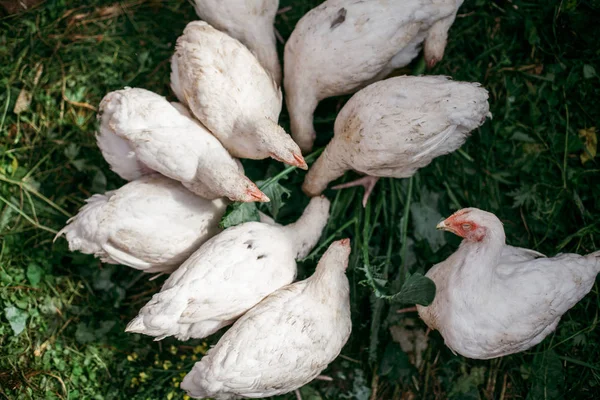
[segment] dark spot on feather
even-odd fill
[[[347,10],[345,8],[341,8],[338,12],[337,16],[332,22],[330,28],[332,30],[334,29],[345,21],[346,17]]]
[[[257,256],[257,260],[260,260],[266,257],[266,255],[264,254],[260,254],[262,255]]]
[[[251,240],[249,240],[243,243],[247,245],[247,249],[252,249],[253,247],[253,241]]]

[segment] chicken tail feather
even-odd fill
[[[143,317],[144,316],[138,315],[129,323],[125,329],[125,332],[130,333],[145,333],[146,329],[146,327],[143,321]]]
[[[196,398],[212,397],[220,393],[223,385],[217,380],[213,379],[209,379],[209,369],[206,361],[202,360],[194,365],[192,369],[184,378],[180,386],[180,388],[187,392],[189,396]],[[220,398],[224,399],[228,398],[224,392]]]

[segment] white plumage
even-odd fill
[[[181,387],[192,397],[198,398],[233,399],[242,397],[261,398],[287,393],[309,383],[339,355],[351,332],[351,324],[348,280],[345,275],[350,249],[349,239],[344,239],[333,243],[321,259],[314,274],[308,279],[283,287],[266,298],[238,320],[206,355],[184,378]]]
[[[196,118],[205,125],[233,156],[242,158],[261,159],[270,157],[283,162],[306,169],[306,164],[297,145],[292,139],[277,123],[282,105],[282,94],[275,82],[249,50],[237,40],[215,29],[204,21],[193,21],[187,25],[182,36],[178,38],[175,53],[171,61],[171,87],[180,101],[188,106]]]
[[[93,254],[104,262],[114,264],[122,264],[148,272],[170,272],[178,266],[204,242],[219,232],[218,224],[225,210],[226,205],[223,200],[206,200],[191,193],[179,183],[154,173],[129,183],[118,189],[103,194],[97,194],[88,199],[77,215],[69,220],[67,225],[55,237],[65,235],[71,251],[80,251],[87,254]]]
[[[369,181],[363,203],[367,201],[370,191],[379,177],[403,178],[412,176],[417,170],[429,164],[434,158],[455,151],[465,142],[472,130],[480,126],[490,114],[487,91],[475,83],[456,82],[442,76],[401,76],[374,83],[358,92],[347,102],[336,118],[333,138],[307,175],[303,187],[304,192],[311,196],[320,194],[330,182],[338,178],[351,169],[374,178],[343,185],[347,187]]]
[[[474,208],[468,208],[459,211],[438,225],[439,229],[447,230],[464,238],[458,250],[446,260],[433,267],[425,274],[435,282],[437,289],[433,303],[427,307],[417,306],[419,314],[431,329],[439,330],[449,348],[466,357],[478,359],[494,358],[526,350],[539,343],[555,329],[562,316],[591,290],[600,269],[600,251],[582,257],[576,254],[562,254],[547,259],[541,254],[531,250],[512,247],[505,244],[505,234],[501,221],[493,214]]]
[[[278,85],[281,80],[281,69],[277,52],[274,28],[274,22],[280,0],[195,0],[195,7],[197,15],[214,27],[228,34],[248,47],[274,79]]]
[[[324,198],[315,198],[310,201],[302,216],[296,223],[285,226],[273,225],[269,223],[249,222],[229,228],[206,242],[170,276],[161,289],[140,311],[138,316],[128,324],[127,331],[154,336],[159,340],[168,336],[174,336],[181,340],[205,337],[228,325],[268,295],[279,288],[292,282],[296,274],[296,259],[306,256],[318,240],[329,216],[329,201]]]
[[[287,107],[290,114],[292,136],[304,153],[311,151],[316,134],[313,127],[313,113],[319,101],[325,98],[351,93],[370,83],[384,78],[395,69],[408,65],[419,53],[421,46],[425,41],[425,58],[430,67],[442,58],[446,44],[448,31],[463,0],[414,0],[392,1],[370,0],[328,0],[309,12],[299,21],[285,46],[284,61],[284,83]]]
[[[128,88],[111,92],[104,97],[100,105],[100,129],[97,135],[97,143],[103,155],[114,171],[127,181],[155,171],[183,183],[186,187],[202,197],[212,199],[224,197],[237,201],[266,201],[270,200],[244,174],[240,164],[233,159],[217,139],[201,125],[188,117],[188,113],[183,106],[170,104],[165,98],[147,90],[136,88]]]

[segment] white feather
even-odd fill
[[[100,131],[97,136],[97,142],[105,158],[115,172],[125,179],[132,180],[149,173],[158,172],[170,178],[181,182],[200,196],[211,199],[226,197],[238,201],[268,200],[240,170],[237,164],[217,139],[200,124],[189,117],[189,113],[183,105],[171,104],[163,97],[143,89],[128,88],[106,94],[100,105]]]
[[[162,288],[140,311],[138,315],[127,327],[128,332],[142,333],[161,339],[168,336],[174,336],[181,340],[206,337],[232,322],[268,295],[279,288],[292,282],[296,274],[296,259],[304,257],[317,242],[328,218],[329,202],[326,198],[313,198],[298,221],[285,227],[269,223],[249,222],[229,228],[206,242],[170,276]]]
[[[493,214],[474,208],[460,210],[446,221],[453,219],[455,227],[465,224],[475,229],[473,239],[467,237],[461,244],[458,250],[446,260],[432,267],[426,275],[435,282],[437,290],[433,303],[427,307],[417,306],[419,314],[429,327],[440,331],[447,346],[457,353],[473,359],[488,359],[524,351],[539,343],[556,328],[561,317],[591,290],[600,269],[600,251],[583,257],[577,254],[563,254],[550,258],[532,250],[513,247],[505,244],[505,234],[501,221]]]
[[[481,125],[489,115],[488,92],[477,83],[455,82],[443,76],[401,76],[374,83],[356,93],[345,105],[336,118],[334,129],[334,137],[306,176],[303,189],[309,195],[321,194],[330,182],[338,178],[347,170],[353,170],[369,176],[403,178],[412,176],[417,170],[426,166],[435,158],[455,151],[466,141],[472,131]]]
[[[178,38],[175,53],[172,58],[171,85],[179,100],[190,108],[194,116],[216,136],[232,155],[242,158],[261,159],[271,157],[296,166],[294,156],[301,157],[300,150],[291,138],[277,123],[282,105],[282,94],[274,80],[265,70],[253,54],[237,40],[201,21],[193,21],[187,25],[182,36]]]
[[[219,232],[218,223],[225,210],[225,203],[220,199],[212,201],[201,198],[188,191],[176,181],[154,174],[129,183],[117,190],[92,196],[76,216],[69,220],[67,225],[56,236],[65,235],[71,251],[80,251],[87,254],[93,254],[104,262],[115,264],[122,264],[148,272],[170,272],[178,266],[204,242]]]
[[[446,44],[446,35],[463,0],[415,0],[393,1],[366,0],[328,0],[307,13],[298,23],[286,44],[284,56],[284,83],[287,107],[290,114],[292,135],[304,152],[310,152],[314,140],[313,113],[319,101],[325,98],[351,93],[375,81],[385,78],[392,70],[409,64],[418,54],[424,41],[441,42],[433,47],[442,54]],[[441,33],[428,38],[429,30],[435,27]]]
[[[303,281],[286,286],[271,294],[239,319],[184,379],[181,386],[191,397],[204,398],[228,399],[241,397],[262,398],[287,393],[310,382],[336,358],[349,337],[351,330],[349,283],[344,273],[347,266],[350,250],[349,241],[347,239],[333,243],[321,259],[313,276]]]
[[[274,22],[280,0],[195,0],[195,9],[198,16],[216,28],[243,43],[257,58],[279,85],[281,78],[281,70],[277,53]]]

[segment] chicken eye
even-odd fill
[[[466,224],[462,224],[462,226],[463,230],[467,231],[471,230],[472,227],[471,224],[465,223]]]

